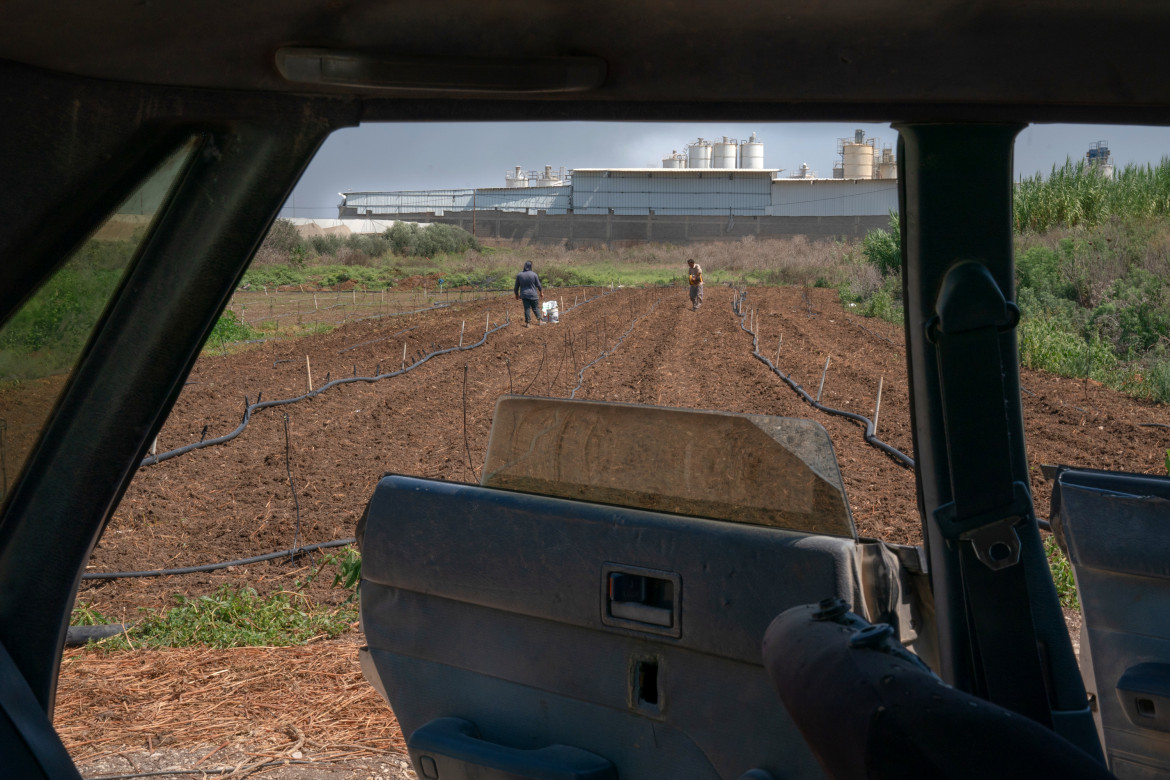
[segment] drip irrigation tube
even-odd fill
[[[109,580],[131,578],[157,577],[210,572],[230,567],[253,564],[284,557],[288,557],[323,549],[340,547],[355,543],[357,538],[348,538],[310,545],[306,545],[243,559],[203,565],[170,569],[124,572],[84,573],[81,580]]]
[[[297,397],[260,402],[258,394],[256,403],[249,403],[245,396],[245,410],[242,421],[236,429],[222,436],[190,444],[165,452],[143,458],[139,467],[154,465],[201,448],[223,444],[239,436],[246,428],[253,412],[272,407],[287,405],[315,397],[336,386],[356,382],[372,383],[404,374],[420,366],[435,357],[453,352],[470,350],[485,344],[488,336],[508,326],[510,322],[506,322],[485,332],[481,340],[472,344],[433,351],[417,359],[410,365],[398,370],[369,377],[356,376],[341,378],[330,381],[316,389]]]
[[[609,355],[618,348],[625,338],[629,335],[640,320],[654,312],[661,299],[660,297],[650,308],[647,312],[635,318],[631,324],[610,349],[602,352],[599,356],[589,363],[583,366],[578,373],[579,380],[577,385],[571,393],[569,397],[573,400],[577,391],[581,389],[584,379],[584,374],[586,370]]]
[[[860,422],[865,428],[864,438],[867,443],[890,456],[907,468],[913,469],[915,464],[913,459],[880,439],[876,436],[873,422],[868,418],[859,414],[822,405],[792,379],[784,374],[765,356],[758,351],[758,335],[744,325],[746,313],[741,311],[743,302],[746,298],[746,292],[742,292],[733,299],[733,311],[738,316],[740,328],[753,336],[752,349],[752,356],[763,363],[795,391],[801,398],[820,411]]]

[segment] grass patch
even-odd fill
[[[253,646],[285,646],[302,645],[317,638],[332,638],[348,632],[358,619],[357,588],[361,573],[361,558],[355,547],[347,546],[322,557],[305,580],[297,583],[292,591],[279,591],[263,596],[248,586],[223,585],[213,595],[191,598],[174,594],[175,606],[167,610],[140,610],[141,619],[127,629],[125,634],[89,643],[111,651],[145,647],[154,649],[200,645],[218,648]],[[338,606],[315,604],[301,591],[320,576],[335,568],[332,587],[349,591],[348,597]],[[87,602],[81,601],[74,606],[70,626],[106,625],[114,622]]]
[[[1060,548],[1054,536],[1048,536],[1044,542],[1044,546],[1053,580],[1062,606],[1079,611],[1081,608],[1070,563]]]
[[[146,647],[153,649],[201,645],[216,648],[302,645],[314,639],[335,637],[347,632],[358,619],[358,607],[350,601],[337,607],[314,604],[304,594],[282,590],[263,597],[250,587],[224,585],[212,595],[193,598],[174,595],[175,605],[166,611],[142,611],[141,618],[122,635],[91,643],[111,651]],[[72,625],[98,625],[110,622],[99,612],[87,605],[81,605],[73,611]]]

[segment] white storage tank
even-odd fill
[[[882,150],[880,161],[878,165],[878,179],[897,179],[897,165],[895,156],[892,148],[887,147]]]
[[[670,155],[662,159],[662,168],[680,169],[687,167],[687,160],[686,155],[673,150]]]
[[[505,185],[507,188],[528,187],[528,179],[521,166],[516,166],[513,172],[505,175]]]
[[[695,142],[688,144],[688,168],[711,168],[712,164],[712,146],[710,142],[700,138]]]
[[[846,143],[843,147],[843,179],[874,179],[874,147],[865,143]]]
[[[713,167],[719,169],[736,169],[738,152],[738,144],[737,140],[724,136],[721,142],[719,141],[715,142],[713,146],[713,158],[714,162]]]
[[[749,140],[745,141],[740,144],[740,168],[747,169],[764,169],[764,152],[762,142],[758,141],[755,133],[752,133]]]

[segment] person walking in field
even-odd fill
[[[688,267],[689,295],[692,305],[692,310],[695,311],[702,305],[703,291],[703,285],[702,268],[692,259],[687,259]]]
[[[537,325],[541,323],[538,304],[543,300],[543,289],[538,276],[532,269],[532,261],[525,261],[524,270],[517,274],[514,287],[514,294],[517,300],[521,300],[524,307],[525,327],[530,327],[530,314],[536,318]]]

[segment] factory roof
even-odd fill
[[[670,168],[649,167],[645,168],[573,168],[574,175],[584,173],[601,173],[605,172],[622,173],[662,173],[676,175],[681,175],[699,173],[713,173],[766,174],[770,175],[778,172],[783,169],[733,168]]]

